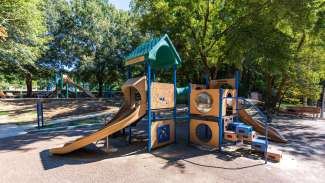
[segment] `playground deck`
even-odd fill
[[[172,145],[155,150],[151,154],[145,151],[146,142],[141,139],[145,133],[143,123],[139,124],[134,132],[136,137],[131,146],[121,137],[109,140],[117,152],[106,153],[91,146],[65,156],[49,156],[47,149],[77,138],[94,131],[99,127],[88,127],[63,131],[37,132],[9,138],[0,139],[0,170],[2,174],[0,182],[88,182],[203,182],[303,182],[324,182],[325,161],[324,157],[325,153],[325,131],[324,120],[317,120],[283,117],[277,117],[274,122],[288,140],[289,144],[278,145],[272,144],[285,153],[281,163],[269,163],[265,165],[263,160],[257,159],[244,150],[220,153],[215,151],[210,152],[186,145],[184,137],[186,132],[184,122],[178,122],[178,144]]]

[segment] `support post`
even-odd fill
[[[41,116],[41,122],[43,128],[44,126],[44,121],[43,108],[43,104],[44,103],[40,102],[40,116],[41,114],[40,118]]]
[[[174,64],[173,69],[173,76],[174,92],[174,107],[173,112],[174,128],[174,143],[177,143],[177,141],[176,134],[177,136],[176,130],[177,132],[176,124],[177,104],[176,100],[177,98],[177,66],[178,65]]]
[[[152,81],[155,82],[156,80],[156,68],[153,68],[152,77]],[[156,121],[156,112],[153,112],[152,115],[153,121]]]
[[[323,94],[321,102],[321,111],[320,118],[323,119],[324,119],[325,105],[325,81],[322,82],[324,82],[323,85],[322,94]]]
[[[40,127],[40,102],[38,98],[37,100],[36,106],[37,114],[37,123],[39,129]]]
[[[221,87],[219,90],[219,114],[218,118],[219,134],[219,150],[222,150],[222,146],[221,148],[223,141],[223,130],[224,130],[222,117],[223,111],[222,112],[223,107],[222,109],[223,103],[223,90]]]
[[[210,75],[206,74],[204,76],[205,81],[205,85],[206,89],[209,89],[209,76]]]
[[[43,105],[39,98],[38,98],[36,102],[37,119],[37,121],[38,128],[40,128],[44,126],[44,122],[43,111]]]
[[[129,134],[128,139],[128,143],[131,144],[132,140],[132,127],[130,124],[129,129]]]
[[[66,98],[69,98],[69,85],[67,81],[66,84]]]
[[[56,98],[59,98],[58,88],[59,86],[58,81],[58,77],[56,73],[55,80],[55,84],[56,94]]]
[[[266,149],[264,153],[265,160],[265,164],[267,164],[267,160],[268,144],[268,133],[269,123],[273,122],[272,121],[272,114],[268,114],[267,121],[266,119],[265,126],[265,135]]]
[[[60,92],[61,98],[63,94],[62,94],[64,82],[63,79],[63,75],[64,74],[60,73]]]
[[[190,97],[192,88],[191,87],[191,83],[189,83],[188,86],[189,89],[188,94],[188,105],[187,118],[188,132],[188,145],[190,142],[190,114],[191,116],[190,107],[191,106]]]
[[[106,140],[106,152],[109,152],[109,137],[107,135]]]
[[[239,107],[238,98],[239,98],[238,96],[239,82],[240,74],[238,70],[235,72],[235,86],[236,92],[235,96],[236,104],[236,115],[238,119],[238,111]]]
[[[132,140],[132,127],[130,124],[129,129],[128,143],[131,144]],[[128,65],[127,74],[128,79],[130,79],[132,76],[132,72],[131,67],[132,66]],[[122,130],[124,130],[123,132],[125,135],[125,129]]]
[[[151,119],[152,121],[151,116],[151,69],[150,64],[151,63],[147,62],[147,107],[148,123],[148,142],[147,146],[148,152],[151,152]]]
[[[44,127],[44,118],[43,107],[43,103],[41,101],[41,115],[42,123],[42,127]]]

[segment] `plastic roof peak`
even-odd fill
[[[140,45],[132,52],[127,56],[125,61],[127,65],[129,65],[139,63],[149,63],[154,67],[162,67],[181,63],[181,59],[170,39],[166,33],[165,35],[159,38],[154,38]]]

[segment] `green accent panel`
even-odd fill
[[[177,104],[187,104],[188,101],[189,87],[180,87],[182,88],[177,88],[177,93],[176,100]]]
[[[139,46],[131,53],[126,57],[126,61],[142,56],[144,56],[146,61],[146,62],[150,62],[152,68],[165,67],[176,64],[180,64],[181,63],[181,59],[178,54],[174,46],[168,36],[169,35],[165,35],[160,38],[158,38],[152,39],[144,43]],[[139,63],[143,63],[145,62],[141,62]]]

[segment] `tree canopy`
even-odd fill
[[[282,0],[132,0],[129,11],[119,10],[107,0],[43,0],[0,0],[0,75],[3,80],[24,79],[31,95],[31,81],[42,78],[48,78],[60,73],[67,73],[79,80],[95,83],[99,85],[99,96],[102,95],[103,87],[105,83],[118,86],[124,81],[126,72],[123,62],[125,56],[129,53],[139,44],[145,40],[167,34],[172,40],[183,61],[178,71],[179,85],[185,84],[189,81],[196,83],[202,81],[203,76],[212,79],[232,77],[235,70],[241,70],[240,95],[247,96],[253,91],[260,92],[269,109],[274,109],[276,105],[282,102],[298,102],[305,98],[316,101],[321,90],[319,82],[325,78],[325,3],[321,0],[302,0],[298,1]],[[169,71],[164,70],[157,74],[162,76],[169,75]]]

